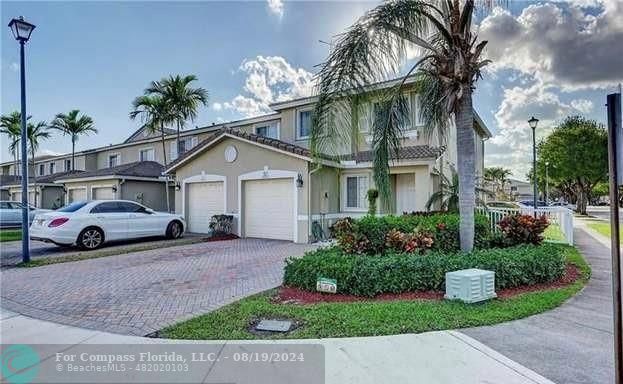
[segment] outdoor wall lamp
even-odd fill
[[[181,186],[179,182],[178,181],[175,185],[175,189],[176,191],[180,191],[181,190]]]
[[[302,188],[303,186],[303,180],[302,175],[303,174],[299,173],[296,180],[296,185],[298,188]]]
[[[111,189],[112,189],[113,193],[116,193],[118,189],[116,185],[113,185]]]

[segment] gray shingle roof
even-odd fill
[[[49,184],[54,182],[55,180],[67,178],[69,176],[78,176],[84,173],[84,171],[77,170],[73,171],[70,171],[51,174],[52,175],[38,176],[36,177],[36,181],[39,184]],[[8,186],[19,185],[21,182],[21,176],[0,175],[0,185],[4,186]],[[29,184],[34,182],[35,180],[32,176],[29,176]]]
[[[142,161],[119,165],[115,167],[100,169],[93,171],[88,171],[66,177],[60,178],[58,179],[67,180],[72,179],[108,176],[117,177],[121,176],[136,177],[158,178],[164,170],[164,166],[154,161]]]

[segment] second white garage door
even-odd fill
[[[246,237],[251,237],[275,239],[288,240],[294,241],[294,208],[293,183],[292,179],[271,179],[267,180],[252,180],[244,182],[244,233]]]
[[[114,199],[114,195],[113,191],[111,187],[95,187],[97,188],[92,188],[92,199],[95,200],[109,200]]]
[[[68,192],[68,202],[70,203],[76,201],[80,201],[85,200],[87,199],[86,194],[86,189],[85,189],[79,188],[81,189],[69,189]]]
[[[223,182],[200,182],[187,184],[187,212],[186,217],[188,224],[188,232],[205,233],[209,232],[209,225],[212,215],[224,214],[224,191]]]

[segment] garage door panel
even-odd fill
[[[114,199],[114,195],[113,191],[111,187],[95,187],[97,188],[92,188],[92,195],[93,200],[109,200]]]
[[[219,214],[223,214],[225,210],[224,201],[224,182],[201,182],[199,183],[192,183],[188,184],[187,201],[187,217],[188,227],[190,232],[205,233],[209,232],[209,224],[212,216]]]
[[[69,203],[76,201],[86,200],[86,189],[70,189],[68,192],[68,197]]]
[[[294,240],[294,196],[292,179],[270,179],[268,180],[251,180],[245,182],[244,197],[244,228],[246,237],[252,237],[287,240]]]

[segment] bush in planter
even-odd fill
[[[497,289],[552,282],[562,277],[565,271],[566,251],[569,247],[552,244],[546,244],[541,246],[523,245],[500,249],[477,250],[469,254],[459,253],[446,254],[433,251],[425,255],[402,253],[389,253],[383,256],[345,254],[337,247],[327,248],[309,252],[303,258],[292,258],[286,261],[284,284],[310,291],[315,291],[317,277],[337,278],[338,293],[365,296],[373,296],[383,293],[396,293],[445,289],[445,272],[471,268],[480,268],[494,271]]]
[[[432,235],[433,244],[429,248],[436,250],[451,252],[460,250],[459,237],[459,214],[435,212],[431,213],[426,213],[416,213],[397,216],[386,216],[380,217],[366,216],[357,220],[347,218],[336,221],[331,228],[332,235],[337,241],[339,246],[347,253],[370,254],[381,254],[388,251],[386,243],[387,235],[392,229],[405,233],[424,233]],[[477,248],[489,246],[490,229],[487,217],[483,215],[475,215],[475,230],[476,234],[475,243]]]
[[[505,216],[498,224],[505,237],[504,242],[509,245],[521,244],[523,243],[540,245],[543,241],[543,234],[549,223],[545,215],[536,218],[531,215],[516,214]]]
[[[212,216],[210,221],[209,228],[211,229],[214,236],[221,236],[231,234],[232,229],[233,225],[233,216],[231,215],[219,214],[221,215],[216,215]]]

